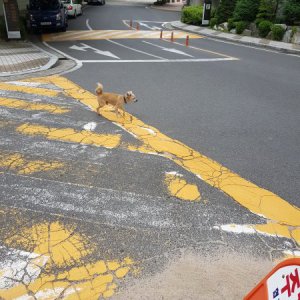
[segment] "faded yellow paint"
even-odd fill
[[[188,184],[184,178],[176,174],[168,173],[167,173],[165,178],[165,182],[168,188],[170,195],[185,201],[200,201],[201,197],[200,193],[197,186],[193,184]]]
[[[18,153],[13,154],[3,153],[5,152],[0,152],[0,168],[4,168],[10,170],[16,171],[18,174],[27,175],[25,174],[30,174],[42,171],[48,171],[60,168],[61,168],[65,165],[63,163],[55,161],[49,162],[44,161],[40,160],[35,160],[31,161],[27,159],[22,155]]]
[[[29,263],[40,267],[40,274],[37,278],[26,284],[17,280],[12,287],[0,289],[0,298],[6,300],[15,299],[19,297],[34,297],[38,299],[59,299],[76,300],[83,299],[96,300],[102,296],[106,298],[113,296],[117,287],[115,280],[125,277],[131,269],[132,259],[128,258],[113,261],[115,266],[119,268],[115,273],[109,269],[110,261],[101,260],[90,263],[86,263],[87,256],[95,252],[94,246],[90,244],[88,240],[81,235],[72,227],[67,228],[60,222],[38,224],[32,227],[22,228],[20,232],[5,240],[4,244],[9,247],[30,251],[34,248],[33,252],[40,255]],[[46,258],[47,261],[45,265],[37,264],[37,259]],[[1,279],[1,269],[0,271],[0,281]]]
[[[132,151],[137,151],[145,153],[155,153],[166,157],[197,176],[210,185],[224,192],[240,204],[256,214],[278,223],[294,226],[300,226],[300,210],[277,195],[269,191],[254,184],[216,162],[180,142],[169,137],[161,133],[155,128],[149,126],[126,112],[125,118],[117,118],[114,113],[108,107],[104,107],[101,112],[102,116],[116,123],[130,133],[135,135],[144,144],[140,147],[130,146],[127,148]],[[65,78],[58,76],[48,77],[48,82],[56,85],[63,89],[66,94],[83,103],[95,111],[98,106],[95,95],[87,91]]]
[[[255,225],[253,226],[256,231],[274,236],[285,237],[290,239],[291,237],[290,231],[288,226],[275,223],[269,223],[265,224],[261,224]]]
[[[27,123],[17,127],[17,131],[23,134],[32,135],[40,135],[46,137],[47,139],[71,142],[89,145],[100,146],[108,148],[115,148],[119,146],[121,138],[120,135],[106,134],[97,134],[87,130],[77,131],[71,128],[56,128],[48,127],[40,125],[30,124]]]
[[[30,94],[43,96],[54,97],[56,96],[61,92],[53,90],[49,89],[33,87],[25,86],[20,86],[7,83],[0,83],[0,89],[8,91],[20,92]]]
[[[160,30],[141,30],[137,31],[129,30],[79,30],[75,31],[70,31],[63,33],[58,33],[44,34],[42,37],[43,41],[49,42],[66,41],[86,40],[119,39],[160,39]],[[174,39],[185,39],[187,35],[185,32],[173,30]],[[163,39],[171,39],[171,31],[163,31]],[[189,39],[199,39],[204,37],[194,34],[189,34]]]
[[[120,263],[116,261],[109,261],[108,260],[107,265],[109,269],[109,270],[113,271],[117,270],[120,266]]]
[[[40,103],[34,102],[30,102],[22,100],[9,98],[1,98],[0,96],[0,106],[9,107],[7,108],[21,109],[31,111],[46,111],[55,114],[62,114],[68,112],[69,110],[65,108],[50,104]]]
[[[300,247],[300,228],[297,228],[293,230],[292,229],[291,234],[292,238],[296,241],[299,247]]]
[[[118,278],[122,278],[126,276],[130,269],[127,267],[123,267],[117,270],[116,271],[115,273]]]

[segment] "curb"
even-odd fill
[[[180,12],[182,8],[183,4],[179,9],[179,7],[176,9],[171,9],[167,8],[164,6],[156,6],[152,4],[153,5],[147,6],[150,7],[152,9],[154,9],[163,11],[176,12]]]
[[[170,25],[175,29],[176,29],[196,34],[205,36],[214,39],[226,41],[236,44],[243,44],[249,46],[253,46],[264,49],[269,49],[284,53],[300,55],[300,47],[299,50],[295,49],[288,49],[283,47],[265,44],[260,43],[256,42],[246,41],[240,40],[243,36],[232,34],[232,38],[210,34],[201,31],[201,27],[197,27],[198,30],[192,30],[185,27],[190,27],[190,25],[179,26],[177,25],[178,21],[174,22],[169,22]],[[294,44],[283,43],[288,45],[292,47],[292,45]],[[216,33],[220,34],[223,32],[217,31],[215,31]],[[234,37],[239,37],[235,40]],[[284,42],[276,42],[278,43],[282,43]],[[229,34],[231,33],[227,33],[225,34]],[[205,30],[205,28],[202,29]]]

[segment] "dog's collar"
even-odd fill
[[[127,103],[127,101],[125,96],[123,96],[123,98],[126,105]]]

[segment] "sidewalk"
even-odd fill
[[[170,23],[173,28],[182,30],[193,33],[199,34],[205,36],[229,41],[237,43],[241,43],[253,46],[256,46],[273,49],[279,51],[295,54],[300,54],[300,45],[269,40],[265,39],[246,36],[213,30],[206,27],[202,27],[190,25],[185,24],[179,21],[175,21]]]
[[[21,75],[39,71],[47,70],[54,66],[58,62],[58,57],[40,48],[32,43],[28,42],[20,41],[0,41],[0,77],[15,75]]]

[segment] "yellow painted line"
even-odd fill
[[[47,127],[42,125],[38,125],[26,123],[16,128],[17,132],[28,135],[38,135],[46,137],[47,139],[71,142],[89,145],[100,146],[108,148],[117,148],[120,144],[120,135],[106,134],[98,134],[88,131],[84,130],[80,131],[77,131],[71,128],[59,128]]]
[[[61,114],[65,113],[69,111],[68,109],[51,104],[42,103],[36,102],[30,102],[22,100],[10,98],[4,98],[0,97],[0,106],[16,109],[19,109],[33,111],[46,111],[55,114]]]
[[[0,89],[3,90],[8,91],[12,91],[24,93],[37,95],[44,96],[53,97],[57,96],[60,92],[58,91],[42,88],[31,87],[25,86],[19,86],[11,84],[5,83],[0,83]]]
[[[154,31],[138,30],[140,31],[130,30],[80,30],[78,31],[69,31],[64,33],[46,34],[42,36],[43,41],[47,42],[64,41],[87,40],[117,39],[160,39],[160,30]],[[180,31],[173,31],[174,39],[186,38],[187,33]],[[171,38],[171,31],[163,31],[163,38]],[[203,38],[202,36],[194,34],[188,34],[190,39],[196,39]]]
[[[194,184],[189,184],[182,176],[175,174],[171,173],[167,173],[165,177],[165,183],[168,189],[170,195],[179,199],[186,201],[192,201],[190,202],[200,201],[201,197],[200,193],[197,186]]]
[[[128,150],[146,153],[153,153],[166,157],[185,169],[191,172],[213,187],[222,191],[244,207],[248,209],[255,214],[262,216],[277,223],[293,226],[300,226],[300,212],[299,208],[289,203],[279,196],[243,178],[237,174],[213,160],[186,145],[163,134],[157,129],[144,123],[130,114],[126,113],[125,118],[117,118],[114,112],[110,111],[105,107],[101,112],[103,117],[119,125],[125,130],[135,136],[143,143],[141,147],[130,146]],[[49,82],[53,83],[64,90],[66,94],[83,103],[95,111],[98,105],[96,100],[96,96],[63,77],[57,76],[48,77]]]
[[[5,153],[0,151],[0,169],[4,169],[17,172],[17,174],[30,174],[42,171],[48,171],[60,168],[61,168],[65,165],[63,163],[55,161],[50,162],[39,160],[29,160],[24,157],[25,156],[18,153],[12,154]]]
[[[62,223],[58,222],[49,223],[45,222],[31,227],[24,227],[20,226],[11,232],[18,232],[2,242],[9,248],[20,249],[31,252],[39,255],[37,257],[29,259],[28,263],[24,266],[24,274],[27,265],[38,266],[40,270],[39,276],[26,284],[22,284],[17,277],[16,270],[12,269],[10,279],[14,284],[0,289],[0,298],[5,300],[14,299],[28,299],[34,296],[38,299],[82,299],[97,300],[101,297],[108,298],[114,295],[117,288],[117,284],[118,280],[125,277],[133,268],[134,263],[132,259],[128,257],[114,261],[114,270],[110,268],[112,262],[105,260],[100,260],[89,262],[88,256],[97,252],[95,245],[79,233],[74,226],[70,225],[66,228]],[[44,264],[39,263],[43,258]],[[1,279],[1,268],[0,270],[0,281]]]

